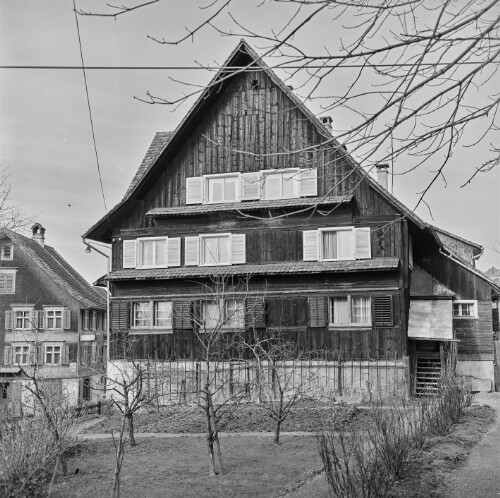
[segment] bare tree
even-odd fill
[[[224,473],[224,469],[219,435],[237,402],[247,395],[247,386],[235,383],[232,375],[231,362],[240,356],[238,336],[245,326],[244,302],[248,291],[249,278],[214,277],[204,287],[204,294],[199,307],[193,311],[193,324],[201,349],[202,380],[199,399],[197,403],[204,412],[206,421],[206,437],[211,475],[220,475]]]
[[[25,228],[31,224],[34,218],[25,215],[19,206],[12,202],[11,197],[11,185],[9,179],[9,174],[7,168],[0,166],[0,228],[17,229],[21,229]]]
[[[430,3],[424,0],[360,0],[272,0],[243,7],[233,0],[216,0],[210,3],[193,2],[187,7],[189,18],[202,19],[177,36],[151,33],[149,38],[157,43],[174,46],[198,40],[209,30],[225,37],[245,37],[258,46],[264,60],[295,88],[295,95],[304,102],[314,102],[325,112],[335,112],[337,124],[334,137],[324,142],[342,143],[363,167],[405,156],[405,169],[397,169],[394,174],[404,174],[427,163],[432,169],[427,185],[421,192],[417,207],[433,184],[441,178],[446,183],[445,172],[457,164],[451,157],[458,147],[474,147],[483,142],[489,149],[474,163],[460,166],[464,187],[478,174],[490,171],[500,163],[500,153],[495,136],[499,129],[498,112],[500,101],[496,80],[500,53],[500,18],[497,0],[442,0]],[[177,99],[149,94],[139,100],[154,104],[176,106],[205,90],[185,81]],[[108,8],[101,12],[78,11],[83,15],[114,16],[129,13],[145,6],[149,12],[169,6],[162,2],[143,2],[135,5]],[[217,87],[226,79],[250,68],[241,67],[221,74],[212,84]],[[272,154],[292,154],[304,151],[310,144],[298,144],[294,150],[282,150]],[[216,64],[205,66],[210,72],[218,68]],[[241,154],[253,153],[242,149]]]
[[[265,402],[261,405],[266,414],[274,422],[274,444],[280,444],[280,434],[282,425],[299,402],[310,396],[313,383],[317,378],[317,367],[310,359],[311,352],[307,355],[299,351],[296,344],[286,339],[282,331],[278,329],[267,335],[260,335],[254,331],[253,338],[244,340],[243,347],[250,352],[256,368],[255,383],[259,393],[259,399],[265,398]]]

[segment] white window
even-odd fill
[[[153,303],[153,327],[166,328],[172,328],[172,302],[161,301],[157,301]]]
[[[137,239],[137,268],[146,267],[167,267],[167,238],[148,238],[146,239]]]
[[[175,238],[161,237],[151,237],[147,238],[130,239],[123,241],[123,268],[160,268],[180,266],[181,240],[179,237]]]
[[[332,297],[329,301],[329,322],[331,326],[371,326],[371,297],[346,296]]]
[[[2,269],[0,272],[0,294],[14,294],[15,290],[16,270],[14,269]]]
[[[205,266],[224,265],[229,265],[231,257],[231,238],[230,234],[223,234],[221,235],[206,235],[200,236],[201,242],[201,265]]]
[[[456,318],[477,318],[477,301],[473,300],[462,300],[458,301],[453,301],[453,316]]]
[[[262,172],[262,199],[278,199],[299,197],[300,173],[300,169],[287,169],[268,172]]]
[[[48,308],[45,310],[46,322],[46,329],[63,330],[63,309],[59,308]]]
[[[13,259],[13,245],[11,244],[4,244],[1,246],[0,253],[0,259],[3,260],[8,260],[12,261]]]
[[[185,261],[186,265],[216,266],[221,265],[242,264],[246,263],[246,243],[245,234],[205,234],[198,237],[186,237],[185,253]]]
[[[34,328],[36,328],[36,324],[34,324],[33,309],[31,308],[14,308],[13,310],[14,328],[17,330],[28,330]]]
[[[371,246],[370,229],[367,227],[360,228],[350,227],[334,227],[330,228],[323,228],[316,230],[308,230],[303,232],[303,257],[304,261],[332,261],[341,260],[364,259],[371,258]]]
[[[62,349],[61,345],[45,345],[45,363],[48,364],[57,365],[61,364],[61,349]]]
[[[221,299],[216,301],[202,301],[201,313],[202,321],[200,325],[200,331],[203,332],[206,330],[233,329],[239,329],[244,328],[244,300],[225,300]]]
[[[205,183],[205,203],[211,203],[234,202],[240,200],[240,174],[235,174],[231,175],[204,175]]]
[[[31,347],[28,345],[13,345],[14,357],[14,364],[19,365],[28,365],[30,361],[30,357]]]
[[[144,301],[142,302],[134,302],[132,305],[132,328],[153,328],[172,329],[172,302],[168,301]]]
[[[328,261],[331,260],[337,260],[354,259],[354,246],[355,246],[353,229],[351,227],[344,229],[320,229],[320,259]]]

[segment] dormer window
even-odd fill
[[[0,253],[0,259],[3,260],[8,261],[12,261],[13,259],[13,245],[11,244],[4,244],[1,246]]]

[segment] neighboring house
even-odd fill
[[[29,412],[33,407],[32,399],[22,387],[27,381],[23,371],[28,375],[33,375],[33,366],[37,364],[39,377],[57,392],[64,393],[73,406],[101,397],[101,378],[105,370],[106,293],[104,289],[94,288],[65,261],[54,248],[45,245],[45,229],[37,222],[32,228],[32,239],[7,229],[0,229],[0,313],[2,317],[0,324],[0,351],[3,362],[0,368],[0,382],[2,397],[0,406],[3,414],[16,415]]]
[[[167,360],[197,359],[200,353],[192,319],[193,309],[211,319],[233,307],[253,308],[251,314],[237,314],[232,327],[242,330],[251,326],[272,332],[278,328],[303,349],[352,367],[359,360],[389,360],[405,370],[413,392],[435,385],[435,371],[457,360],[460,368],[478,378],[474,388],[490,389],[493,376],[492,301],[498,299],[498,287],[473,266],[482,248],[425,223],[387,191],[387,167],[379,166],[380,184],[364,171],[331,135],[330,118],[317,119],[243,40],[234,50],[220,72],[173,133],[157,133],[124,198],[83,236],[112,246],[111,294],[112,340],[134,338],[140,344],[136,351],[140,357]],[[250,277],[247,293],[239,299],[228,300],[222,308],[207,299],[202,286],[218,276]],[[112,360],[123,358],[118,350],[112,352]],[[396,388],[408,389],[408,382]]]

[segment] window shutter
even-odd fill
[[[174,301],[173,306],[173,327],[177,329],[191,329],[191,301]]]
[[[40,310],[35,310],[34,313],[34,327],[35,327],[40,331],[44,329],[44,311]]]
[[[308,302],[309,304],[309,311],[310,327],[325,327],[327,324],[327,298],[322,296],[318,297],[309,298]]]
[[[70,352],[69,351],[69,345],[66,344],[65,343],[61,349],[61,363],[64,365],[68,365],[69,363]]]
[[[5,311],[5,330],[12,330],[13,326],[13,311],[9,310],[10,311]]]
[[[393,296],[373,296],[373,311],[374,325],[378,327],[389,326],[393,326],[394,322],[393,315]]]
[[[199,265],[199,237],[197,236],[195,237],[185,237],[185,266],[195,266]]]
[[[130,328],[129,327],[129,303],[120,301],[114,301],[110,303],[111,309],[111,328],[116,331]]]
[[[63,328],[64,330],[68,330],[71,329],[71,310],[63,310]]]
[[[3,363],[5,366],[10,365],[13,363],[13,347],[11,346],[5,346],[4,349],[4,361]]]
[[[136,240],[123,240],[123,268],[136,268]]]
[[[302,169],[300,173],[300,196],[317,196],[317,171],[316,167],[311,169]]]
[[[263,298],[247,298],[246,300],[245,313],[245,324],[247,328],[265,328],[265,302]]]
[[[93,341],[91,345],[92,351],[91,363],[96,363],[98,362],[97,351],[97,343]]]
[[[201,204],[203,201],[203,177],[191,177],[186,179],[186,204]]]
[[[364,259],[371,258],[370,227],[365,227],[363,228],[355,228],[355,259]]]
[[[245,234],[233,234],[231,237],[231,244],[232,248],[231,257],[231,264],[242,264],[246,263],[246,245]]]
[[[260,199],[260,182],[261,184],[260,172],[251,172],[249,173],[243,173],[241,179],[242,177],[242,185],[241,200],[256,200]]]
[[[181,265],[181,237],[175,238],[167,238],[167,261],[168,267],[175,267]]]
[[[303,232],[303,261],[316,261],[319,259],[318,254],[318,248],[319,244],[318,237],[318,230],[309,230]]]
[[[37,346],[36,349],[36,357],[37,365],[42,365],[45,363],[44,359],[45,347],[43,346]]]

